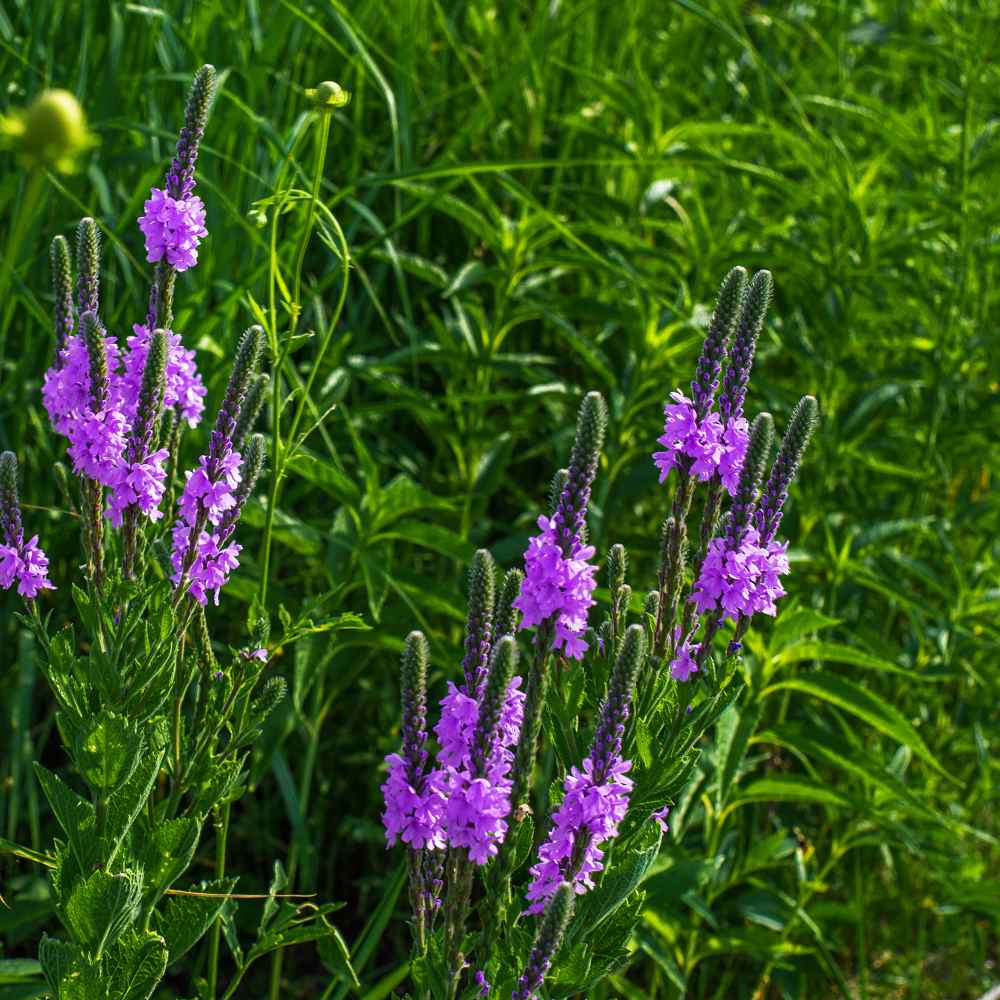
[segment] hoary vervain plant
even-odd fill
[[[390,757],[383,818],[388,842],[406,844],[414,927],[413,988],[418,998],[492,996],[528,1000],[544,988],[550,998],[584,993],[623,963],[643,898],[640,882],[656,857],[672,802],[692,775],[699,738],[742,693],[741,642],[755,614],[774,615],[788,566],[786,544],[775,539],[783,505],[816,420],[816,401],[807,396],[798,404],[771,466],[773,420],[765,412],[750,423],[743,414],[750,371],[772,290],[771,274],[734,268],[723,282],[689,396],[676,389],[665,407],[665,427],[653,457],[662,482],[675,481],[655,586],[640,605],[633,602],[625,547],[613,544],[607,558],[610,602],[600,628],[589,627],[597,570],[585,523],[608,420],[604,400],[595,392],[583,398],[569,465],[554,478],[549,509],[525,553],[525,570],[507,573],[496,601],[496,568],[487,550],[477,552],[469,577],[469,608],[461,682],[448,681],[432,754],[427,718],[427,644],[419,631],[409,635],[403,660],[403,748]],[[536,784],[535,765],[544,738],[565,777],[546,790]],[[518,661],[514,632],[530,635],[525,681],[511,674]],[[700,523],[691,545],[688,527],[697,487],[705,484]]]
[[[41,858],[49,868],[59,935],[43,936],[37,956],[54,1000],[146,1000],[158,987],[167,969],[211,931],[203,996],[215,999],[219,984],[219,922],[232,919],[234,879],[224,875],[229,806],[245,793],[248,751],[284,692],[284,680],[263,678],[270,661],[268,617],[258,610],[250,615],[244,647],[223,652],[212,642],[205,612],[239,564],[238,521],[265,468],[266,442],[254,430],[268,378],[258,372],[266,337],[260,326],[250,326],[239,339],[228,384],[200,459],[181,476],[182,430],[200,426],[207,394],[192,351],[173,328],[178,275],[196,266],[200,242],[208,236],[194,173],[215,87],[215,70],[206,65],[195,75],[175,153],[162,188],[154,188],[138,221],[154,271],[145,320],[121,340],[102,323],[100,230],[94,219],[83,219],[76,232],[75,279],[67,241],[60,235],[52,241],[55,359],[45,375],[41,398],[55,430],[66,437],[73,478],[63,484],[72,509],[78,511],[84,562],[82,582],[58,583],[75,605],[42,613],[43,592],[56,589],[36,534],[25,540],[15,455],[0,454],[0,587],[17,589],[44,657],[44,671],[54,698],[59,736],[76,776],[69,781],[37,763],[36,776],[63,834]],[[254,944],[245,955],[232,939],[236,969],[223,995],[233,996],[251,963],[289,942],[338,940],[343,975],[353,981],[346,950],[326,916],[333,904],[299,907],[278,897],[285,876],[278,867]],[[216,828],[216,878],[193,886],[185,877],[210,816]]]

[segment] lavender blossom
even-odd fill
[[[444,831],[442,821],[445,803],[444,796],[427,770],[427,737],[426,678],[428,658],[427,641],[421,632],[413,631],[407,637],[402,662],[402,743],[401,752],[385,757],[389,767],[388,780],[382,785],[385,807],[382,817],[388,845],[392,846],[400,839],[413,849],[441,849],[445,847]]]
[[[246,331],[239,344],[232,374],[210,438],[208,453],[200,457],[198,468],[188,472],[184,490],[178,502],[179,513],[173,527],[172,578],[178,597],[188,586],[192,596],[201,604],[206,603],[208,591],[214,591],[217,603],[220,588],[237,565],[241,545],[226,542],[241,508],[237,493],[242,481],[241,454],[232,449],[232,438],[242,403],[259,358],[263,343],[263,330],[255,326]],[[216,531],[204,530],[210,524]]]
[[[526,895],[528,902],[527,913],[540,913],[562,883],[569,882],[578,895],[593,888],[593,875],[603,869],[602,843],[617,836],[619,824],[626,814],[632,783],[627,775],[632,763],[621,758],[621,747],[637,675],[646,653],[645,633],[641,625],[633,625],[627,630],[609,682],[608,693],[602,708],[589,754],[579,769],[574,765],[564,780],[564,798],[552,816],[552,825],[546,840],[539,849],[539,861],[530,869],[533,878]]]
[[[517,989],[512,993],[512,1000],[533,1000],[542,984],[559,949],[573,913],[574,903],[574,894],[571,886],[564,881],[556,887],[546,908],[524,970],[518,981]]]
[[[5,590],[17,583],[18,593],[29,601],[35,598],[40,590],[55,589],[47,575],[48,560],[44,552],[39,548],[37,535],[24,542],[23,532],[17,486],[17,462],[14,453],[6,451],[0,454],[0,586]]]
[[[167,410],[176,408],[191,428],[197,426],[201,419],[207,390],[197,369],[194,351],[184,348],[180,335],[168,330],[166,334],[168,351],[166,360],[164,406]],[[145,324],[133,324],[133,334],[127,341],[128,349],[123,359],[122,373],[117,385],[123,411],[130,419],[134,414],[138,399],[151,336],[151,329]]]
[[[588,610],[595,603],[592,597],[596,584],[596,567],[589,562],[596,550],[584,543],[587,511],[606,429],[607,417],[606,407],[599,393],[593,392],[586,395],[580,410],[569,468],[551,517],[539,516],[537,523],[541,531],[531,539],[525,554],[526,574],[520,593],[512,606],[523,613],[520,630],[549,623],[553,628],[552,648],[580,660],[588,646],[582,637],[587,625]]]
[[[215,88],[215,68],[207,63],[199,69],[195,76],[185,109],[184,124],[179,134],[175,155],[166,176],[166,190],[175,198],[185,199],[193,192],[195,167],[206,125]]]

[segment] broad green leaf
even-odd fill
[[[0,961],[0,986],[24,983],[30,983],[42,977],[43,973],[40,963],[30,959],[6,959]]]
[[[82,775],[90,785],[104,794],[108,794],[129,778],[138,763],[141,754],[142,740],[140,733],[128,720],[106,709],[86,724],[79,736],[76,747],[75,760]]]
[[[37,778],[55,816],[66,835],[70,847],[77,859],[81,870],[88,871],[97,860],[99,847],[95,830],[95,811],[93,805],[79,796],[55,774],[36,762],[34,766]]]
[[[154,753],[147,750],[142,756],[132,776],[108,797],[104,832],[105,852],[105,863],[110,865],[140,812],[147,803],[163,759],[163,751]]]
[[[197,847],[201,830],[201,823],[193,817],[179,817],[155,824],[151,830],[135,829],[140,841],[136,845],[136,854],[143,868],[145,879],[145,891],[148,899],[154,901],[160,898],[187,869]]]
[[[143,883],[141,873],[131,870],[113,874],[99,870],[73,888],[65,908],[66,920],[78,940],[99,955],[117,939],[138,915]]]
[[[869,689],[840,676],[824,672],[815,672],[783,680],[765,689],[764,696],[780,691],[788,690],[797,691],[824,700],[857,716],[884,734],[909,747],[917,755],[941,774],[955,781],[931,752],[915,729],[898,710]]]
[[[162,979],[167,965],[168,953],[164,939],[158,934],[148,931],[141,933],[129,929],[106,954],[105,965],[111,970],[108,995],[110,1000],[148,1000]]]
[[[235,877],[197,884],[191,891],[192,895],[170,895],[162,914],[156,917],[155,926],[164,939],[169,953],[169,960],[172,964],[198,942],[204,935],[220,913],[227,902],[227,895],[233,891],[236,883]]]
[[[769,645],[771,650],[778,651],[793,641],[809,633],[822,630],[839,624],[839,619],[832,618],[810,608],[796,607],[780,613],[771,633]]]
[[[778,653],[775,659],[777,663],[782,664],[814,660],[847,664],[886,673],[890,673],[906,677],[910,682],[931,681],[938,681],[946,679],[938,676],[928,678],[849,645],[832,642],[814,641],[800,641],[787,646]]]
[[[727,808],[727,813],[745,804],[755,802],[797,802],[842,807],[851,807],[851,801],[829,786],[804,777],[793,775],[776,775],[752,782],[738,793],[732,800]]]
[[[90,959],[79,945],[53,938],[43,934],[39,947],[39,962],[52,993],[61,1000],[107,1000],[107,990],[102,984],[98,966]]]

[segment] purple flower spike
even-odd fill
[[[569,882],[575,893],[582,894],[594,887],[593,875],[602,870],[604,854],[599,845],[617,836],[619,825],[627,811],[632,782],[627,776],[632,763],[621,758],[621,746],[637,674],[645,658],[646,646],[643,627],[635,624],[628,629],[612,672],[608,690],[588,756],[579,769],[573,766],[563,782],[564,798],[552,816],[552,825],[547,840],[539,849],[539,861],[530,869],[533,878],[526,895],[529,905],[525,913],[541,913],[562,883]]]
[[[35,598],[40,590],[55,589],[47,575],[48,559],[37,543],[37,535],[24,542],[17,486],[17,460],[12,452],[3,452],[0,456],[0,588],[5,590],[17,583],[18,594],[30,600]]]
[[[426,728],[426,680],[428,653],[426,640],[421,632],[413,631],[407,638],[402,661],[402,752],[387,756],[389,771],[387,780],[382,786],[385,808],[382,816],[388,847],[401,840],[413,849],[443,850],[446,845],[443,823],[445,796],[436,772],[427,773]]]

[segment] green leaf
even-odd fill
[[[0,985],[10,985],[24,983],[30,983],[43,975],[42,968],[39,962],[29,959],[9,959],[0,961]]]
[[[356,989],[360,989],[361,984],[351,964],[350,957],[350,951],[339,930],[331,925],[327,925],[329,929],[328,936],[319,939],[317,946],[320,957],[329,971],[341,982],[348,984]]]
[[[158,900],[188,868],[195,852],[201,834],[201,823],[193,817],[180,817],[158,823],[151,830],[143,831],[136,853],[144,872],[147,899]]]
[[[851,801],[829,786],[804,777],[793,775],[775,775],[752,782],[731,801],[726,811],[729,812],[745,804],[753,802],[800,802],[841,807],[851,807]]]
[[[371,538],[373,542],[385,539],[396,539],[438,552],[462,563],[469,561],[475,551],[475,546],[454,532],[442,526],[419,520],[401,520],[394,523],[392,527]]]
[[[99,870],[73,888],[65,908],[66,920],[75,937],[100,957],[106,947],[113,943],[138,916],[143,882],[141,873],[130,869],[114,874]]]
[[[106,965],[111,971],[109,986],[109,1000],[148,1000],[162,979],[167,965],[168,953],[164,939],[159,934],[149,931],[141,933],[129,929],[108,952],[105,959]]]
[[[147,803],[163,759],[163,751],[157,754],[147,751],[142,757],[132,776],[108,797],[104,833],[105,847],[105,864],[110,865],[140,812]]]
[[[795,607],[784,611],[778,618],[771,633],[769,646],[772,650],[777,651],[805,634],[828,628],[840,623],[839,619],[829,617],[809,608]]]
[[[85,724],[78,738],[74,756],[76,764],[84,778],[90,785],[104,794],[108,794],[128,779],[137,765],[141,754],[142,738],[136,727],[124,718],[107,709]]]
[[[764,690],[764,696],[778,691],[793,690],[822,699],[857,716],[884,734],[909,747],[918,756],[949,780],[956,781],[944,768],[928,748],[913,726],[903,717],[899,711],[869,689],[840,676],[823,672],[815,672],[780,681]]]
[[[939,681],[947,678],[939,676],[926,677],[881,658],[846,644],[818,641],[801,641],[788,646],[777,655],[776,662],[782,664],[814,660],[847,664],[877,671],[906,677],[910,682],[929,681]]]
[[[716,792],[716,810],[721,811],[728,799],[729,792],[737,772],[746,755],[746,750],[760,717],[760,703],[741,709],[734,705],[720,719],[717,725],[716,756],[717,779]],[[728,719],[728,723],[724,728],[723,721]]]
[[[37,778],[57,820],[65,833],[70,847],[78,861],[80,870],[89,871],[97,861],[99,847],[96,836],[94,806],[79,796],[56,775],[36,762],[34,767]]]
[[[107,991],[102,983],[98,966],[90,959],[79,945],[67,942],[43,934],[39,947],[39,961],[46,980],[54,996],[62,1000],[107,1000]]]
[[[228,901],[227,895],[232,892],[236,884],[236,878],[227,878],[219,880],[201,883],[190,891],[203,893],[207,895],[172,895],[156,921],[158,931],[165,940],[171,965],[201,939],[218,916]]]

